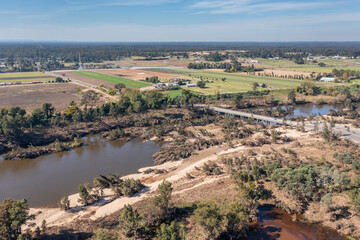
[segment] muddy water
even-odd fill
[[[288,117],[297,116],[301,116],[306,117],[310,115],[316,114],[317,115],[319,114],[323,115],[329,113],[331,109],[336,111],[343,108],[343,104],[322,104],[318,105],[312,104],[305,104],[303,105],[299,105],[295,106],[295,108],[293,114],[288,115]]]
[[[249,235],[248,239],[253,240],[258,240],[263,239],[270,240],[274,239],[283,240],[325,240],[329,239],[334,240],[344,240],[348,238],[339,235],[336,231],[314,224],[307,224],[298,222],[294,222],[291,215],[284,211],[278,208],[274,208],[273,206],[267,205],[259,208],[258,221],[258,228]]]
[[[87,182],[91,182],[93,178],[100,175],[107,175],[113,173],[117,173],[123,175],[134,173],[140,168],[153,165],[153,160],[152,155],[159,150],[160,144],[153,142],[141,142],[139,138],[125,143],[121,141],[104,141],[100,137],[89,137],[82,139],[87,143],[86,146],[70,151],[42,156],[35,159],[27,159],[19,161],[8,161],[0,160],[0,201],[7,198],[20,199],[27,199],[32,207],[47,206],[55,206],[63,194],[72,194],[77,192],[78,185]]]

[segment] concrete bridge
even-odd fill
[[[210,110],[221,114],[225,114],[230,116],[234,116],[249,119],[247,118],[252,118],[255,120],[262,121],[266,123],[269,123],[281,125],[286,124],[286,125],[295,127],[300,123],[288,120],[284,121],[281,119],[255,114],[239,111],[218,107],[209,106],[203,105],[195,105],[195,107],[206,108]],[[347,125],[341,124],[336,124],[333,130],[338,136],[351,140],[355,142],[360,143],[360,129],[351,128]],[[314,130],[315,126],[315,122],[305,122],[304,128],[308,130]],[[318,127],[319,131],[322,131],[324,126],[322,121],[319,121]],[[326,123],[328,127],[330,125]]]

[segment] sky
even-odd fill
[[[293,41],[360,41],[360,0],[0,0],[0,41],[65,41],[98,42],[180,42],[184,41],[217,42],[224,41],[241,42],[248,41],[265,42],[274,41],[278,42]]]

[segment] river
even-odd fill
[[[305,104],[303,105],[296,105],[293,113],[287,116],[287,117],[300,116],[306,117],[310,115],[316,114],[317,115],[323,115],[329,113],[331,109],[336,111],[343,108],[343,104],[322,104],[318,105],[314,104]]]
[[[275,239],[282,240],[329,240],[327,239],[336,240],[344,240],[348,239],[344,236],[342,236],[335,231],[321,226],[317,224],[310,224],[298,222],[294,222],[292,219],[292,216],[283,210],[274,207],[270,205],[266,205],[259,208],[258,221],[258,226],[254,231],[249,234],[248,239],[251,240],[257,240],[264,239],[271,240]]]
[[[26,159],[18,161],[8,161],[0,160],[0,202],[6,198],[21,199],[27,199],[31,207],[45,206],[50,207],[56,206],[62,195],[76,193],[79,185],[88,182],[92,182],[93,177],[115,173],[122,175],[127,175],[136,172],[140,168],[154,165],[152,155],[158,151],[162,144],[150,141],[148,142],[143,142],[139,139],[134,139],[128,142],[118,141],[105,141],[100,136],[84,137],[85,146],[70,151],[47,155],[32,159]]]

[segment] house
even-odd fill
[[[178,88],[179,86],[179,84],[170,82],[164,84],[168,87]]]
[[[306,58],[308,59],[306,60],[311,61],[315,59],[315,58],[311,56],[310,56]]]
[[[250,63],[260,63],[259,60],[251,60]]]
[[[186,87],[188,88],[193,87],[197,87],[197,84],[187,84]]]
[[[318,81],[325,82],[332,82],[336,79],[335,78],[327,77],[323,77]]]

